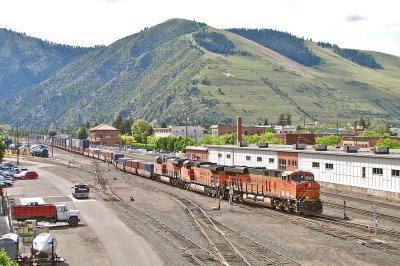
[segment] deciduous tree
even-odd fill
[[[81,126],[76,132],[76,137],[79,139],[87,139],[88,137],[88,128],[87,130],[86,126]]]
[[[392,149],[400,149],[400,142],[390,138],[382,138],[378,140],[375,146],[381,146],[388,147]]]
[[[316,137],[315,139],[315,143],[318,144],[324,144],[328,146],[333,146],[337,145],[340,141],[341,140],[340,136],[334,135],[326,135],[328,136]]]
[[[135,121],[132,126],[132,130],[134,131],[134,136],[137,142],[142,143],[147,143],[147,137],[151,134],[149,134],[152,130],[152,128],[150,124],[146,121],[142,119],[139,119]]]

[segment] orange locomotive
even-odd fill
[[[268,170],[264,168],[258,168],[242,167],[238,169],[232,168],[227,169],[229,176],[227,185],[233,196],[233,197],[243,201],[294,212],[299,212],[308,215],[321,215],[323,210],[320,198],[320,185],[314,181],[314,177],[312,173],[300,170],[294,171],[290,171]]]
[[[226,198],[230,195],[236,200],[275,208],[295,212],[299,212],[308,215],[318,215],[322,214],[322,203],[320,200],[320,185],[314,181],[314,177],[312,173],[303,171],[291,171],[269,170],[262,168],[256,168],[240,166],[226,166],[218,165],[208,162],[193,161],[174,158],[159,158],[155,165],[155,174],[160,180],[174,185],[193,190],[212,196]]]

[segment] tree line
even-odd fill
[[[251,40],[285,56],[303,65],[307,66],[311,66],[318,65],[321,60],[318,56],[314,55],[304,44],[304,39],[295,36],[288,33],[278,31],[270,29],[255,29],[237,28],[227,29],[229,31],[246,38]]]
[[[318,42],[317,45],[322,47],[325,48],[330,48],[334,51],[333,52],[357,64],[368,68],[377,69],[383,69],[383,68],[380,64],[376,62],[373,56],[369,54],[367,54],[358,50],[354,49],[341,48],[337,45],[324,42]]]
[[[198,44],[211,52],[226,55],[234,53],[234,46],[233,42],[228,39],[225,35],[215,32],[197,32],[192,35],[195,40]]]

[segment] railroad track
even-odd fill
[[[224,258],[228,265],[234,265],[240,262],[246,265],[301,265],[301,264],[281,254],[270,249],[237,231],[215,220],[209,215],[198,205],[189,199],[183,198],[178,198],[174,198],[186,209],[205,236],[217,250],[218,254]]]
[[[262,208],[258,208],[254,211],[256,211],[264,215],[282,220],[286,222],[290,222],[294,224],[301,225],[316,231],[335,237],[346,240],[354,241],[365,246],[385,251],[389,253],[394,254],[400,256],[400,243],[390,243],[376,239],[376,236],[365,235],[348,231],[339,227],[353,228],[360,225],[346,222],[346,221],[335,220],[331,218],[318,217],[316,218],[310,218],[297,215],[284,213],[269,209]],[[394,233],[397,237],[397,231],[393,231],[390,230],[386,233],[391,237]],[[385,230],[380,230],[379,232],[383,233]]]
[[[144,224],[156,233],[171,243],[183,253],[183,257],[187,258],[190,263],[201,265],[226,265],[223,260],[215,255],[210,251],[178,231],[174,229],[148,213],[126,202],[117,195],[109,188],[107,180],[102,171],[99,163],[94,161],[93,163],[95,176],[97,181],[97,187],[103,199],[114,203],[114,205],[124,211],[127,215]]]
[[[376,228],[373,226],[364,224],[356,223],[351,222],[323,216],[319,216],[321,217],[313,217],[313,219],[317,220],[334,225],[343,226],[350,228],[353,228],[365,231],[369,233],[375,233],[375,230],[377,235],[386,236],[388,236],[395,240],[400,241],[400,231],[393,229]]]
[[[366,215],[372,218],[374,217],[374,212],[372,211],[367,210],[359,208],[352,207],[346,206],[346,211],[363,215]],[[381,213],[377,213],[377,217],[379,217],[379,219],[384,219],[390,221],[397,222],[395,223],[400,223],[400,217]],[[332,208],[338,209],[342,209],[344,208],[343,205],[335,203],[324,201],[324,206],[328,206]]]
[[[184,256],[188,258],[191,262],[201,265],[210,265],[221,264],[226,265],[227,261],[222,259],[214,253],[202,247],[193,241],[182,235],[172,228],[166,229],[160,229],[160,225],[167,228],[169,227],[150,215],[125,202],[112,192],[108,186],[107,181],[102,173],[99,161],[94,161],[93,165],[97,164],[99,169],[95,166],[94,172],[97,180],[97,185],[103,194],[103,199],[118,203],[118,207],[124,210],[139,221],[143,221],[145,223],[156,232],[160,232],[160,230],[171,230],[171,233],[163,236],[184,252]],[[385,251],[400,256],[400,245],[396,243],[389,243],[378,240],[372,237],[350,232],[337,227],[340,226],[350,227],[359,229],[365,226],[364,230],[375,230],[368,226],[336,220],[328,219],[322,217],[318,217],[314,220],[296,215],[291,215],[279,212],[269,209],[252,207],[252,209],[262,213],[268,212],[267,216],[271,217],[275,216],[278,219],[305,226],[313,230],[346,240],[354,241],[368,247]],[[400,232],[393,230],[386,230],[378,228],[378,233],[398,237]],[[189,240],[189,244],[184,242],[179,238]],[[170,235],[174,235],[174,230],[176,235],[172,240]],[[282,262],[270,263],[273,264],[285,264]],[[192,245],[196,248],[187,250]],[[242,265],[248,265],[246,262]],[[336,204],[342,208],[343,206]],[[148,222],[148,218],[152,223]],[[239,206],[244,208],[244,205]],[[327,224],[320,224],[322,222]],[[296,263],[294,260],[292,263]]]
[[[187,199],[183,198],[176,198],[176,202],[177,200],[186,210],[189,214],[197,228],[206,239],[213,250],[215,255],[220,258],[224,265],[251,265],[228,239],[224,235],[216,226],[207,214],[200,208],[191,201]]]
[[[389,209],[393,209],[399,211],[400,211],[400,205],[393,204],[391,203],[387,203],[379,201],[372,200],[359,198],[351,196],[345,195],[335,192],[336,193],[326,191],[322,191],[321,194],[321,195],[340,199],[343,200],[343,199],[355,201],[369,204],[371,206],[375,206],[384,208]]]
[[[168,195],[179,203],[187,212],[198,230],[208,243],[208,247],[202,247],[196,243],[196,249],[201,249],[203,254],[198,255],[198,252],[190,252],[194,254],[184,256],[191,258],[192,262],[203,265],[214,265],[218,264],[223,265],[301,265],[301,264],[255,241],[219,222],[212,218],[207,212],[194,202],[188,199],[175,194],[166,188],[162,189],[157,188],[157,190]],[[142,222],[150,219],[151,223],[151,227],[157,228],[160,223],[164,226],[162,222],[134,206],[125,202],[112,192],[108,186],[105,178],[101,177],[101,171],[98,178],[98,183],[102,191],[107,190],[111,191],[105,195],[113,195],[113,197],[119,199],[116,203],[123,206],[124,210],[129,212],[129,215],[137,215],[138,210],[140,215],[144,213],[145,217],[140,216],[138,217]],[[189,250],[193,250],[193,244],[184,243],[184,245],[175,244],[175,246]],[[161,230],[172,230],[179,234],[178,238],[184,237],[186,241],[191,241],[177,231],[165,225],[167,228]],[[147,184],[141,184],[154,191],[154,186]],[[109,201],[117,201],[114,199],[106,199]],[[168,238],[169,241],[177,241],[173,239]],[[203,257],[206,252],[207,258]],[[156,225],[152,224],[156,220]],[[193,257],[198,258],[193,261]]]

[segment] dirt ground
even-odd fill
[[[211,214],[214,218],[256,240],[260,243],[305,265],[398,265],[399,256],[366,247],[356,241],[344,240],[311,230],[305,226],[292,224],[284,220],[260,215],[248,208],[244,208],[239,205],[229,206],[228,202],[222,200],[220,212],[213,209],[219,204],[217,199],[172,187],[151,180],[121,172],[111,165],[102,162],[101,166],[113,190],[121,197],[127,200],[133,199],[134,205],[157,217],[164,222],[182,232],[191,238],[197,239],[199,243],[203,243],[187,215],[178,203],[161,190],[167,189],[175,194],[188,197],[200,205]],[[73,182],[86,182],[95,187],[95,180],[91,172],[93,168],[89,165],[93,159],[61,151],[55,150],[54,158],[46,159],[35,159],[55,163],[55,166],[45,169],[61,176]],[[165,265],[188,265],[188,260],[176,249],[140,222],[134,221],[122,211],[113,207],[112,203],[105,202],[125,224],[135,232],[143,237],[156,251]],[[92,265],[113,265],[102,251],[100,243],[88,228],[79,228],[75,230],[60,230],[68,246],[74,246],[68,240],[70,234],[79,234],[83,241],[84,245],[90,245],[92,254],[85,254],[91,258],[96,258]],[[69,258],[67,265],[82,265],[78,262],[86,259],[75,249],[71,249],[71,253],[63,255]],[[98,200],[102,200],[93,188],[92,197]]]

